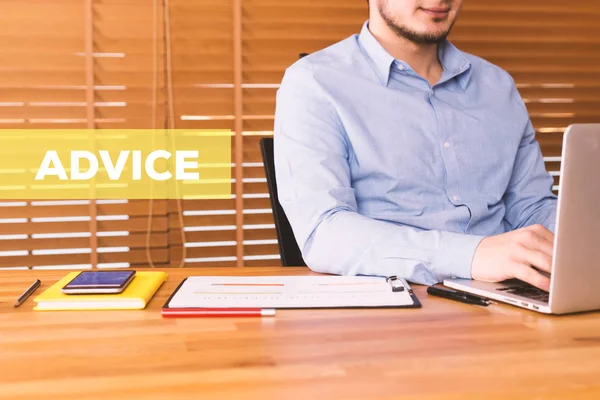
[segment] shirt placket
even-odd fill
[[[429,101],[435,112],[438,122],[438,138],[440,149],[446,172],[446,194],[449,201],[456,206],[464,205],[460,189],[460,174],[459,165],[455,149],[455,144],[450,133],[445,127],[451,126],[451,122],[445,118],[444,105],[436,97],[435,92],[441,90],[440,88],[434,88],[429,91],[428,97]]]

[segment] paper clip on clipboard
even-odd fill
[[[409,294],[413,294],[412,290],[408,284],[404,279],[399,278],[396,276],[391,276],[386,278],[386,282],[390,283],[393,292],[402,292],[405,290],[407,290]]]

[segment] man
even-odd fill
[[[546,170],[527,111],[511,77],[505,71],[475,56],[461,52],[446,40],[461,8],[463,0],[370,0],[370,16],[360,33],[302,59],[288,69],[278,92],[275,122],[275,165],[280,199],[307,264],[315,271],[337,274],[398,275],[416,283],[431,284],[453,277],[495,281],[517,278],[549,291],[549,278],[539,271],[550,272],[556,213],[556,197],[551,193],[552,179]]]

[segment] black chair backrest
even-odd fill
[[[281,260],[283,266],[306,266],[289,222],[279,202],[276,181],[274,161],[274,155],[273,138],[261,138],[260,145],[264,167],[269,193],[279,247]]]

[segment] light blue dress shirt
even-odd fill
[[[460,51],[447,41],[439,47],[439,59],[443,67],[441,79],[433,87],[406,63],[391,56],[370,33],[367,20],[359,36],[354,35],[330,47],[303,58],[287,69],[277,96],[274,139],[276,176],[280,202],[290,222],[305,261],[313,271],[343,275],[397,275],[416,283],[433,284],[449,277],[471,278],[470,269],[475,250],[484,237],[539,223],[554,231],[556,212],[556,199],[551,190],[553,179],[546,171],[540,149],[525,106],[510,74],[482,59]]]

